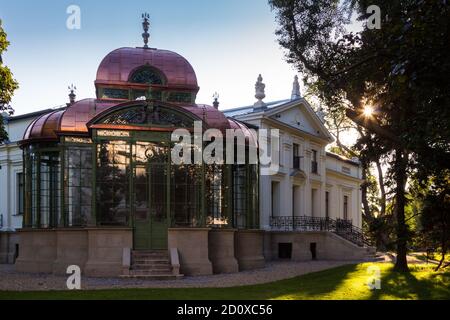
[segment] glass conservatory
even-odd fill
[[[58,131],[57,140],[53,141],[46,136],[34,137],[34,131],[45,132],[52,124],[63,123],[68,115],[90,101],[82,101],[70,106],[62,112],[56,111],[48,116],[41,127],[39,119],[33,123],[23,144],[25,173],[25,228],[118,227],[127,226],[133,228],[134,248],[167,248],[167,228],[181,227],[254,228],[258,227],[258,169],[256,164],[190,164],[174,165],[171,160],[171,132],[177,128],[193,129],[195,121],[203,120],[181,107],[161,102],[135,101],[111,107],[102,112],[86,123],[86,134]],[[200,107],[212,115],[221,113],[215,108]],[[232,120],[224,119],[229,127]],[[246,150],[253,147],[247,143]],[[94,101],[93,106],[98,107]]]
[[[203,133],[213,128],[225,135],[228,129],[238,129],[241,137],[233,142],[240,155],[259,152],[254,131],[245,124],[227,117],[215,106],[202,105],[195,102],[199,88],[194,70],[186,59],[174,52],[146,47],[141,48],[120,48],[109,53],[100,63],[95,81],[96,98],[76,101],[74,91],[69,95],[70,103],[35,119],[28,127],[21,142],[24,159],[25,208],[23,226],[20,231],[20,253],[16,263],[17,270],[27,272],[51,272],[63,275],[68,265],[79,265],[85,274],[93,276],[106,276],[129,275],[134,266],[130,265],[136,255],[156,254],[175,263],[171,268],[190,275],[209,274],[216,272],[236,272],[240,268],[259,267],[265,262],[262,253],[263,234],[259,231],[258,177],[258,164],[236,158],[234,163],[178,162],[172,160],[173,146],[180,141],[172,140],[172,134],[177,128],[189,133],[200,126]],[[191,143],[184,141],[184,149],[198,151],[214,141],[199,143],[193,139]]]

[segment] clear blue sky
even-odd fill
[[[9,66],[20,85],[12,102],[17,114],[24,113],[67,103],[67,86],[73,82],[77,87],[77,99],[95,97],[94,82],[98,65],[106,54],[117,48],[127,46],[142,46],[140,14],[146,11],[151,15],[150,46],[175,51],[187,58],[195,69],[200,87],[197,102],[211,104],[213,92],[219,91],[222,109],[251,104],[255,101],[254,86],[258,74],[262,73],[266,87],[266,102],[290,97],[293,78],[296,73],[285,61],[283,52],[277,42],[274,33],[276,26],[274,15],[266,0],[223,0],[219,1],[203,0],[168,0],[164,1],[148,0],[111,1],[99,0],[42,0],[36,1],[14,0],[0,0],[0,17],[11,44],[3,58],[5,64]],[[67,7],[72,4],[78,5],[81,9],[81,30],[66,29]]]

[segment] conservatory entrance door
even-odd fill
[[[168,211],[168,159],[168,153],[167,148],[154,143],[149,143],[145,142],[140,144],[136,144],[136,160],[133,166],[133,184],[134,238],[134,249],[141,250],[156,250],[167,249],[168,223],[167,215]]]

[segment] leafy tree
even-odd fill
[[[430,188],[426,189],[422,197],[423,204],[422,213],[420,216],[421,232],[424,239],[428,244],[432,244],[435,248],[439,249],[441,253],[441,258],[436,270],[443,266],[450,245],[450,171],[445,171],[440,174],[430,179]],[[446,267],[450,264],[448,263],[443,267]]]
[[[2,23],[0,19],[0,143],[8,139],[7,133],[4,128],[3,118],[1,114],[5,112],[12,116],[14,111],[9,105],[14,91],[18,88],[18,84],[13,78],[12,74],[10,70],[7,66],[3,65],[2,56],[3,52],[6,51],[9,44],[6,37],[6,34],[2,27]]]
[[[407,203],[405,192],[408,176],[414,169],[422,179],[450,165],[450,125],[449,90],[450,83],[447,79],[450,70],[449,49],[449,5],[446,1],[434,0],[425,1],[421,0],[398,1],[384,0],[375,1],[361,0],[342,1],[338,0],[268,0],[276,13],[279,28],[276,32],[281,46],[286,49],[288,62],[294,64],[303,73],[306,84],[317,88],[319,99],[328,107],[328,111],[345,113],[352,121],[368,132],[358,140],[356,147],[364,161],[375,161],[383,158],[388,168],[385,184],[393,193],[393,205],[396,222],[396,236],[397,256],[395,270],[408,271],[406,256],[409,233],[405,219],[405,207]],[[348,28],[352,15],[364,23],[371,17],[366,8],[374,4],[381,8],[381,29],[371,29],[366,22],[361,31],[352,33]],[[366,112],[368,106],[372,107],[374,113]]]

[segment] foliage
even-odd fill
[[[440,263],[437,268],[439,269],[445,260],[445,257],[449,249],[450,241],[450,171],[445,171],[440,174],[430,179],[430,186],[424,193],[422,197],[423,203],[422,213],[420,217],[421,230],[422,236],[428,244],[441,252],[441,258]]]
[[[272,7],[276,11],[279,28],[276,32],[282,47],[286,49],[287,60],[303,73],[306,84],[314,86],[318,92],[318,97],[330,112],[343,112],[358,125],[367,130],[368,134],[361,137],[355,146],[363,159],[363,163],[384,158],[388,167],[387,183],[395,195],[393,199],[396,219],[397,270],[408,270],[406,259],[406,245],[409,235],[405,219],[405,207],[407,203],[405,192],[408,175],[415,169],[422,179],[450,165],[450,125],[449,90],[450,83],[447,79],[450,70],[449,47],[449,36],[450,6],[446,1],[430,0],[393,1],[389,0],[368,1],[364,0],[341,1],[337,0],[268,0]],[[370,16],[365,10],[374,3],[381,8],[381,29],[370,29],[366,23],[358,33],[347,29],[352,14],[365,23]],[[373,115],[364,115],[364,108],[367,104],[374,108]]]
[[[3,30],[1,20],[0,21],[0,144],[7,139],[7,133],[4,128],[4,123],[3,118],[1,114],[4,112],[8,113],[9,115],[13,114],[14,110],[9,106],[13,93],[18,87],[17,82],[13,78],[12,74],[9,68],[3,64],[1,56],[6,51],[9,44],[7,40],[5,31]]]

